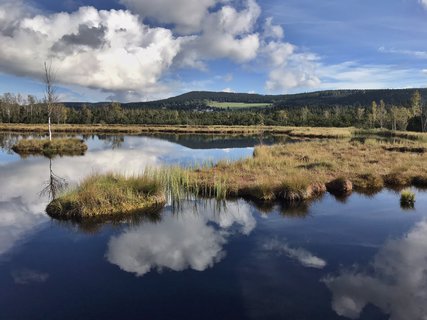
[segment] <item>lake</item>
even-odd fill
[[[386,189],[372,197],[354,193],[348,198],[338,199],[328,194],[315,201],[296,207],[282,205],[262,206],[243,200],[220,202],[203,199],[181,201],[179,208],[168,205],[157,215],[120,223],[83,225],[52,220],[43,212],[49,200],[45,190],[51,173],[67,182],[70,188],[90,173],[99,172],[141,173],[145,168],[176,164],[187,166],[217,162],[224,159],[233,160],[252,156],[254,146],[261,143],[296,142],[283,137],[229,137],[161,135],[155,136],[83,136],[90,148],[84,157],[59,157],[52,160],[42,157],[21,158],[10,150],[11,144],[22,137],[16,134],[0,134],[0,319],[390,319],[397,320],[427,318],[427,192],[414,189],[417,199],[414,210],[405,210],[400,207],[400,193]]]

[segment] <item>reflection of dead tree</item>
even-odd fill
[[[53,172],[52,167],[52,159],[49,159],[50,164],[49,162],[50,177],[48,181],[46,181],[45,186],[41,192],[40,193],[41,196],[48,196],[49,200],[52,200],[56,198],[58,193],[59,193],[65,189],[68,185],[67,181],[63,178],[58,176]]]

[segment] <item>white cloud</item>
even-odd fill
[[[227,87],[228,88],[224,88],[222,91],[222,92],[229,93],[233,93],[234,92],[231,88]]]
[[[420,70],[406,69],[400,69],[393,65],[363,65],[354,61],[348,61],[343,63],[332,65],[325,65],[321,63],[316,64],[317,73],[323,82],[319,85],[319,89],[368,89],[389,88],[414,87],[420,87],[425,86],[425,78]]]
[[[264,40],[261,50],[262,56],[270,68],[268,79],[266,82],[265,87],[268,92],[279,93],[287,92],[289,89],[302,87],[309,88],[319,86],[321,82],[316,72],[316,61],[320,59],[315,54],[299,52],[296,46],[282,40],[284,35],[283,30],[280,26],[273,25],[272,19],[267,19],[264,28]]]
[[[162,28],[151,28],[141,23],[138,17],[127,11],[118,10],[100,11],[92,7],[81,7],[77,12],[45,15],[29,15],[19,6],[15,6],[18,12],[14,14],[14,21],[2,19],[2,32],[0,32],[0,67],[2,71],[18,75],[29,75],[41,79],[43,62],[50,59],[56,72],[56,77],[61,83],[78,85],[113,92],[120,92],[132,90],[142,94],[154,93],[165,89],[158,85],[161,77],[170,67],[174,59],[180,50],[181,39],[174,37],[170,30]],[[0,17],[7,17],[10,1],[0,5]]]
[[[427,0],[419,0],[419,3],[425,7],[423,8],[426,8],[427,10]]]
[[[271,92],[276,92],[285,91],[288,89],[300,87],[305,87],[310,88],[320,86],[321,81],[316,71],[316,57],[310,54],[294,54],[287,59],[283,64],[272,70],[269,74],[269,78],[266,84],[266,89]]]
[[[134,12],[145,18],[150,18],[160,23],[169,24],[173,24],[178,32],[189,33],[199,32],[206,16],[208,15],[208,9],[222,1],[220,0],[158,0],[154,1],[150,0],[120,0],[121,3]]]
[[[284,253],[289,257],[296,260],[301,264],[306,267],[321,269],[327,265],[326,261],[314,255],[308,251],[302,248],[293,248],[289,246],[286,242],[281,242],[275,239],[267,242],[263,245],[264,250],[273,251],[279,253],[279,254]]]
[[[43,61],[52,61],[58,82],[79,91],[88,88],[103,92],[110,98],[123,101],[152,99],[168,96],[185,87],[178,81],[169,80],[170,71],[182,67],[208,70],[208,61],[219,59],[228,59],[238,64],[245,64],[260,60],[263,71],[272,69],[266,87],[269,91],[283,90],[300,86],[311,86],[318,83],[313,68],[307,67],[308,61],[297,67],[295,61],[302,61],[302,55],[294,45],[283,41],[284,32],[282,27],[274,24],[272,18],[268,18],[260,25],[261,8],[255,0],[161,0],[157,1],[139,0],[122,0],[121,3],[131,10],[98,10],[92,7],[82,7],[71,13],[64,12],[51,14],[36,11],[21,0],[5,0],[0,3],[0,69],[5,73],[42,79]],[[161,24],[166,27],[147,26],[147,22]]]
[[[389,241],[381,248],[375,257],[372,265],[374,272],[365,273],[354,270],[341,272],[337,277],[328,276],[324,281],[333,294],[332,307],[338,315],[354,319],[358,318],[367,304],[373,304],[390,316],[390,320],[419,319],[425,319],[427,312],[425,301],[427,301],[427,222],[423,220],[403,238]]]
[[[415,58],[426,59],[427,59],[427,51],[413,50],[392,49],[390,49],[385,47],[381,47],[377,50],[382,53],[397,54],[415,57]],[[426,2],[427,4],[427,0],[425,0]]]
[[[282,39],[284,36],[284,31],[282,27],[278,25],[274,25],[273,23],[273,19],[274,18],[270,17],[268,19],[267,17],[264,27],[264,35],[263,33],[264,38]]]
[[[254,0],[246,0],[244,8],[240,11],[229,5],[222,6],[219,10],[208,14],[205,18],[201,27],[201,35],[193,36],[182,43],[183,50],[177,60],[181,65],[194,67],[202,69],[205,68],[203,61],[215,59],[226,58],[233,60],[238,63],[243,63],[253,60],[257,55],[260,44],[259,34],[253,31],[262,10]]]
[[[223,249],[223,245],[227,242],[227,237],[231,234],[230,229],[234,224],[241,227],[240,232],[247,235],[255,228],[256,222],[250,211],[248,204],[241,202],[229,204],[224,212],[218,213],[214,207],[208,206],[199,208],[195,213],[191,214],[194,208],[192,203],[183,203],[182,214],[175,215],[165,212],[160,223],[146,223],[134,228],[130,228],[120,235],[111,238],[106,255],[109,262],[118,266],[125,271],[133,273],[140,277],[152,270],[161,271],[165,268],[175,271],[181,271],[187,269],[202,271],[210,267],[222,260],[226,253]],[[213,227],[212,222],[217,225]]]

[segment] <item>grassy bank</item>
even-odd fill
[[[61,219],[74,219],[123,216],[131,214],[140,213],[154,212],[165,204],[165,196],[161,184],[157,181],[147,176],[135,177],[124,177],[112,174],[100,175],[95,174],[85,179],[77,188],[66,193],[49,204],[46,211],[50,216]]]
[[[84,141],[80,139],[70,138],[62,138],[58,139],[54,139],[51,141],[44,139],[23,139],[18,141],[11,149],[22,156],[31,155],[44,155],[48,157],[59,155],[61,156],[66,155],[82,155],[87,151],[87,146]]]
[[[376,136],[381,137],[406,139],[427,142],[427,133],[421,133],[402,131],[393,131],[385,129],[359,129],[351,127],[345,128],[323,127],[295,127],[273,126],[204,126],[170,125],[166,126],[158,125],[124,125],[80,124],[76,125],[66,124],[54,125],[53,131],[57,133],[76,134],[127,134],[131,135],[160,133],[183,134],[238,135],[272,134],[303,138],[331,138],[340,139],[354,137]],[[0,132],[39,133],[47,133],[48,129],[46,125],[42,124],[10,124],[0,123]]]

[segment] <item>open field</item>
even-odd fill
[[[242,134],[267,134],[288,135],[293,137],[310,138],[348,138],[358,136],[374,136],[400,138],[414,140],[427,141],[427,133],[421,133],[402,131],[394,131],[383,129],[371,129],[367,130],[350,127],[345,128],[323,127],[295,127],[273,126],[197,126],[175,125],[171,126],[139,125],[95,125],[91,124],[87,125],[83,124],[76,125],[64,124],[53,126],[53,133],[86,134],[106,133],[109,134],[128,134],[132,135],[156,133],[195,134],[221,134],[225,135]],[[2,123],[0,126],[0,132],[39,133],[48,133],[48,127],[44,124],[6,124]]]
[[[268,103],[253,103],[233,102],[223,102],[211,101],[207,101],[207,105],[211,107],[222,108],[259,108],[268,107],[272,105]]]

